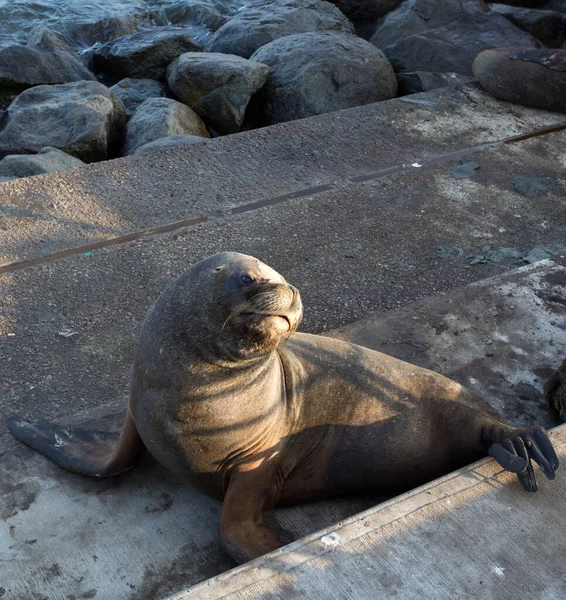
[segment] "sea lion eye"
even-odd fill
[[[250,285],[254,280],[251,276],[247,275],[242,275],[240,279],[241,279],[241,282],[245,285]]]

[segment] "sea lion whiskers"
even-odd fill
[[[261,314],[276,314],[280,311],[287,311],[293,308],[296,301],[296,293],[292,287],[284,284],[274,284],[268,289],[254,294],[246,303],[248,307]]]
[[[236,316],[244,314],[250,316],[256,315],[259,316],[281,316],[286,318],[285,315],[280,314],[281,307],[274,305],[273,301],[274,291],[267,291],[265,292],[260,292],[251,299],[235,307],[224,322],[221,328],[223,331],[229,321]],[[256,303],[256,301],[260,296],[266,296],[267,302]],[[290,327],[295,327],[288,318]]]
[[[223,330],[229,321],[236,316],[240,315],[255,316],[278,316],[284,318],[288,321],[290,332],[293,333],[298,327],[300,320],[292,317],[291,313],[295,312],[300,313],[301,309],[297,291],[291,286],[284,284],[271,284],[269,289],[255,293],[246,301],[236,306],[224,322],[222,328]]]

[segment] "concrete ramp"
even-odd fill
[[[324,530],[273,555],[217,577],[174,598],[370,598],[380,594],[435,597],[475,597],[484,588],[488,597],[506,597],[492,590],[516,590],[523,584],[535,592],[528,597],[558,598],[566,593],[563,565],[565,537],[559,534],[566,508],[565,480],[562,470],[551,485],[540,478],[541,491],[530,496],[492,461],[484,461],[325,530],[329,526],[373,506],[381,499],[365,496],[318,503],[278,511],[278,520],[298,538]],[[219,547],[216,531],[220,505],[182,484],[149,457],[125,475],[103,481],[69,473],[18,443],[0,457],[0,506],[3,526],[0,530],[0,585],[11,599],[95,598],[99,600],[157,600],[227,571],[233,566]],[[551,426],[557,422],[544,406],[541,395],[543,380],[566,354],[566,267],[553,261],[543,261],[350,325],[332,333],[436,369],[485,395],[508,419]],[[92,428],[116,429],[120,424],[120,413],[90,422]],[[566,431],[562,429],[553,434],[566,463]]]
[[[482,394],[513,423],[558,425],[541,400],[542,382],[566,354],[566,178],[566,117],[497,101],[475,85],[430,92],[215,139],[195,146],[90,165],[79,169],[0,183],[0,421],[11,414],[63,423],[90,421],[93,428],[117,429],[128,395],[130,367],[142,318],[163,287],[194,261],[218,251],[235,250],[259,257],[300,289],[306,310],[301,330],[316,333],[327,331],[446,374]],[[98,480],[67,473],[26,448],[0,427],[0,597],[21,600],[159,600],[230,570],[233,565],[219,548],[216,531],[220,505],[177,481],[148,457],[136,470],[111,480]],[[277,511],[283,526],[300,539],[378,504],[379,498],[362,496]],[[324,573],[332,592],[322,594],[299,582],[301,567],[258,592],[247,579],[238,579],[242,597],[358,597],[352,582],[334,566]],[[511,497],[521,511],[539,511],[545,529],[553,519],[545,504],[564,497],[560,479],[533,497],[523,494],[516,482],[499,475],[485,481]],[[392,595],[405,572],[402,551],[380,570],[380,554],[354,568],[369,588],[373,568]],[[463,558],[449,557],[462,571],[479,558],[463,548],[459,535],[437,539]],[[515,546],[481,534],[482,515],[476,533],[464,539],[514,556]],[[433,554],[435,532],[414,539],[413,554]],[[269,559],[246,568],[278,575],[290,566]],[[207,589],[222,595],[233,593],[213,579]],[[550,590],[549,599],[562,579],[544,574]],[[477,596],[477,588],[456,587],[459,596]],[[503,272],[542,258],[552,258],[508,273]],[[412,536],[404,518],[399,521],[401,534]],[[323,544],[329,552],[336,539],[331,536]],[[547,547],[534,537],[540,553]]]

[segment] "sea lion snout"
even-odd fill
[[[260,282],[247,289],[245,296],[249,307],[262,314],[276,314],[280,312],[295,312],[302,309],[302,304],[298,289],[287,283]]]
[[[290,330],[295,331],[301,320],[303,315],[301,296],[297,288],[285,282],[258,282],[249,286],[244,293],[245,303],[237,308],[240,315],[254,315],[277,316],[284,318],[288,321]]]

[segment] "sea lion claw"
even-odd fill
[[[535,492],[537,487],[532,461],[533,460],[537,463],[546,477],[552,481],[555,477],[555,472],[559,465],[559,460],[544,428],[538,426],[518,431],[512,438],[506,438],[500,443],[493,443],[489,449],[489,454],[503,467],[508,471],[516,473],[521,484],[526,491]]]
[[[529,443],[529,455],[539,466],[547,478],[551,480],[555,479],[555,472],[559,465],[559,461],[555,451],[548,437],[544,428],[536,426],[529,429],[524,436]]]
[[[537,485],[533,467],[531,462],[529,459],[529,455],[524,441],[519,435],[511,440],[506,440],[512,445],[514,449],[521,458],[526,461],[527,466],[524,471],[516,474],[523,488],[527,491],[532,492],[536,492],[538,488]]]
[[[530,467],[521,473],[517,473],[517,477],[520,483],[525,491],[530,492],[537,492],[538,488],[532,467]]]
[[[526,470],[529,464],[527,460],[518,455],[516,450],[513,444],[509,438],[500,443],[493,443],[489,449],[489,455],[493,457],[504,469],[514,473],[521,473]]]

